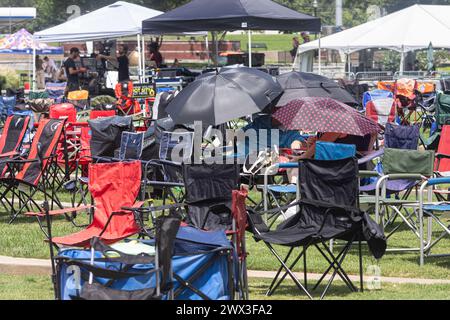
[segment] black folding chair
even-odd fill
[[[311,299],[313,295],[308,291],[307,270],[307,249],[314,246],[329,265],[313,289],[314,290],[322,283],[328,274],[332,273],[321,295],[322,300],[325,296],[337,275],[353,293],[358,290],[343,268],[343,263],[354,242],[359,242],[359,259],[360,287],[363,291],[362,254],[361,241],[368,240],[369,247],[376,258],[380,258],[384,253],[386,246],[385,238],[381,229],[369,216],[358,209],[358,164],[356,159],[351,158],[342,160],[332,161],[305,160],[299,164],[300,194],[302,200],[280,209],[283,210],[294,205],[298,207],[297,214],[278,226],[275,231],[270,231],[264,222],[261,214],[249,210],[249,228],[257,241],[263,241],[281,265],[267,292],[268,297],[274,293],[285,278],[289,276],[295,283],[297,287]],[[332,252],[326,242],[335,239],[341,240],[345,243],[340,251],[336,254]],[[303,259],[304,284],[299,280],[292,270]],[[289,248],[288,254],[283,259],[273,246],[280,245]],[[297,247],[301,251],[292,259],[294,251]],[[270,211],[281,210],[278,208]]]

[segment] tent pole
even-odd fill
[[[402,46],[401,56],[400,63],[400,71],[399,69],[400,75],[403,75],[404,71],[405,57],[404,46]]]
[[[347,67],[348,71],[346,72],[348,72],[348,76],[350,77],[351,71],[351,54],[349,53],[347,53],[347,63],[348,69]]]
[[[146,82],[145,75],[145,36],[143,33],[142,38],[142,49],[141,47],[142,55],[141,61],[142,67],[142,82],[144,83]]]
[[[205,37],[205,47],[207,56],[208,66],[210,66],[210,58],[209,45],[208,32]]]
[[[33,47],[32,64],[32,90],[35,91],[36,89],[36,48],[33,42]]]
[[[321,33],[319,33],[318,46],[318,74],[320,75],[322,74],[321,57]]]
[[[139,83],[142,83],[142,64],[141,47],[141,35],[139,34],[137,34],[137,42],[138,60],[138,66]]]
[[[253,67],[252,60],[252,32],[249,28],[248,33],[248,51],[249,59],[248,57],[249,63],[249,67],[251,68]]]

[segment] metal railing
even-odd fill
[[[373,71],[369,72],[360,72],[356,73],[356,80],[361,81],[386,81],[393,80],[394,76],[392,72],[388,71]]]

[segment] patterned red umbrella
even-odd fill
[[[273,117],[283,125],[288,130],[300,130],[312,132],[324,132],[341,133],[362,136],[380,131],[378,124],[362,115],[354,109],[340,102],[330,98],[311,97],[304,98],[293,100],[285,106],[280,108],[274,113]]]

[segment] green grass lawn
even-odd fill
[[[403,284],[383,284],[381,290],[372,291],[366,290],[361,293],[350,293],[343,283],[339,281],[334,284],[326,298],[329,300],[445,300],[450,299],[450,285],[425,285]],[[48,276],[20,276],[0,275],[0,300],[50,300],[54,298],[53,289]],[[286,281],[273,296],[267,297],[265,294],[270,282],[268,279],[250,279],[250,300],[306,300],[307,298],[304,294],[300,294],[292,281]],[[313,292],[313,296],[316,300],[323,287],[319,287],[317,293]]]

